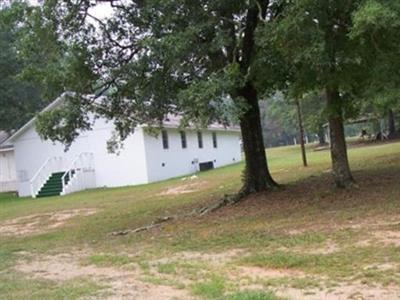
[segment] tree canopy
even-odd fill
[[[294,106],[271,96],[281,92],[289,99],[301,100],[305,117],[305,127],[319,135],[322,144],[324,122],[329,122],[333,173],[336,184],[340,187],[351,186],[354,181],[349,167],[344,130],[344,122],[371,108],[393,116],[398,109],[398,28],[399,4],[394,0],[340,0],[336,1],[302,0],[291,1],[269,0],[232,1],[224,0],[166,0],[132,1],[98,0],[62,1],[44,0],[40,6],[30,9],[23,22],[24,37],[21,41],[19,55],[27,62],[21,76],[43,86],[43,94],[49,98],[66,91],[74,91],[63,106],[39,117],[38,128],[43,137],[70,145],[82,130],[90,130],[92,122],[88,115],[113,120],[116,132],[113,145],[117,145],[130,135],[138,124],[144,123],[157,127],[169,113],[182,116],[182,126],[204,127],[211,122],[230,123],[234,121],[241,126],[246,163],[244,194],[270,189],[277,186],[269,172],[264,149],[259,100],[268,99],[264,115],[283,117],[273,126],[294,128]],[[102,20],[92,13],[92,8],[100,3],[110,5],[114,13]]]
[[[37,73],[51,74],[50,70],[58,70],[69,75],[63,82],[62,89],[77,92],[73,103],[75,114],[63,114],[67,106],[41,117],[39,121],[41,131],[45,137],[71,144],[79,130],[87,130],[91,126],[84,117],[88,113],[112,119],[119,139],[124,140],[138,124],[146,123],[158,127],[169,113],[182,115],[182,127],[190,124],[203,127],[212,122],[228,123],[234,118],[241,126],[246,161],[245,192],[262,190],[276,185],[268,171],[263,143],[257,94],[266,94],[273,91],[274,77],[270,78],[269,85],[259,85],[256,79],[261,70],[259,61],[262,57],[263,73],[267,68],[272,75],[274,69],[279,70],[273,55],[268,61],[262,56],[257,56],[258,50],[255,40],[256,29],[273,20],[280,10],[280,4],[274,1],[217,1],[155,0],[143,2],[103,1],[109,3],[114,9],[113,15],[106,19],[99,19],[90,12],[96,1],[68,1],[60,2],[47,0],[36,10],[35,17],[41,20],[34,31],[35,39],[45,39],[41,45],[64,49],[64,55],[44,66],[39,66]],[[43,36],[43,28],[52,33]],[[72,118],[60,118],[61,114]]]
[[[9,132],[19,127],[32,117],[43,104],[41,100],[39,88],[37,86],[21,77],[21,73],[26,65],[26,61],[18,55],[18,44],[21,37],[21,29],[20,25],[27,7],[24,3],[14,2],[14,3],[0,8],[0,75],[0,129]]]

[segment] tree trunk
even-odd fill
[[[247,101],[248,108],[244,114],[240,117],[240,125],[242,133],[243,147],[245,155],[245,160],[246,166],[243,179],[244,180],[241,192],[245,195],[256,192],[264,191],[276,187],[277,185],[271,176],[268,168],[263,140],[259,106],[258,101],[257,92],[251,83],[247,83],[243,88],[238,91],[240,96],[241,96]]]
[[[351,173],[348,160],[346,143],[345,138],[342,111],[342,105],[339,93],[337,89],[332,89],[326,88],[327,107],[329,115],[328,119],[330,131],[331,153],[332,166],[333,174],[336,186],[342,188],[348,187],[354,185],[354,180]]]
[[[326,145],[325,132],[323,126],[320,126],[317,133],[318,136],[319,146],[322,146]]]
[[[389,129],[388,137],[389,139],[393,139],[397,137],[395,122],[395,117],[392,109],[389,109],[388,114],[388,131]]]
[[[299,126],[300,140],[301,149],[303,165],[305,167],[307,167],[307,160],[305,146],[304,135],[304,131],[302,115],[301,107],[299,99],[295,98],[297,99],[295,100],[297,109],[298,119]]]
[[[378,118],[373,121],[373,125],[374,137],[375,135],[374,139],[377,141],[379,141],[383,140],[383,134],[381,126],[381,120]]]

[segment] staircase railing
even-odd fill
[[[62,190],[61,195],[65,195],[74,192],[86,189],[95,187],[95,178],[94,157],[93,153],[86,152],[79,154],[76,158],[67,169],[67,170],[61,178],[62,182]]]
[[[63,161],[62,157],[50,157],[45,161],[35,174],[30,181],[31,196],[36,199],[36,196],[51,174],[55,172],[59,172],[63,170]]]

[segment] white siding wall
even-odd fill
[[[179,130],[175,129],[167,129],[169,144],[169,149],[163,149],[161,134],[157,137],[152,136],[145,133],[145,144],[149,183],[173,177],[182,176],[196,172],[198,167],[192,163],[196,158],[200,162],[214,161],[214,167],[219,167],[241,161],[240,138],[240,132],[216,131],[218,148],[213,148],[212,135],[212,131],[208,130],[202,130],[203,142],[203,148],[199,150],[197,135],[197,131],[193,130],[185,130],[187,139],[187,149],[182,149]]]
[[[15,168],[14,152],[11,148],[10,150],[4,150],[0,151],[0,192],[16,191],[17,187],[17,180]]]
[[[95,155],[96,183],[97,187],[113,187],[129,185],[143,184],[148,182],[147,171],[145,163],[145,152],[143,134],[143,130],[139,128],[125,141],[123,147],[118,154],[112,154],[108,153],[106,145],[107,140],[111,137],[112,127],[109,126],[108,129],[98,130],[95,135],[90,134],[89,137],[90,147]]]
[[[240,161],[241,157],[239,141],[240,133],[221,130],[216,130],[218,147],[213,149],[212,130],[202,130],[203,138],[203,148],[199,150],[196,130],[186,130],[187,148],[182,150],[180,133],[178,129],[168,129],[169,149],[163,149],[161,135],[157,138],[146,133],[142,128],[138,128],[125,142],[119,154],[111,154],[107,152],[106,143],[112,134],[113,124],[98,118],[92,131],[86,132],[79,136],[66,153],[62,144],[41,140],[34,128],[30,128],[14,139],[15,168],[18,181],[18,191],[20,196],[30,196],[30,180],[46,160],[50,157],[62,157],[64,161],[64,171],[81,152],[92,152],[94,156],[94,161],[97,187],[111,187],[141,184],[157,181],[193,173],[198,170],[198,165],[191,163],[196,159],[200,162],[213,161],[215,168]]]
[[[110,187],[146,183],[147,177],[144,155],[143,133],[140,128],[126,140],[124,147],[119,154],[108,154],[106,147],[106,142],[111,136],[113,125],[102,120],[98,119],[92,131],[87,132],[78,137],[67,152],[64,152],[64,146],[59,143],[53,143],[49,141],[42,141],[34,129],[30,128],[15,140],[14,144],[16,165],[16,169],[19,183],[18,190],[20,196],[26,196],[30,195],[30,180],[47,158],[55,156],[61,156],[65,161],[65,170],[80,152],[90,152],[94,153],[96,176],[96,187]]]

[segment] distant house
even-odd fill
[[[4,131],[0,131],[0,192],[8,192],[17,190],[17,178],[15,169],[14,154],[12,145],[3,145],[3,142],[8,138],[8,134]]]
[[[199,171],[231,164],[241,160],[240,141],[240,129],[233,127],[227,128],[219,124],[212,124],[208,128],[200,130],[190,128],[183,130],[179,128],[179,119],[175,117],[165,121],[163,125],[164,129],[158,137],[148,134],[145,129],[146,125],[138,126],[133,134],[124,142],[124,146],[118,154],[112,154],[107,151],[106,142],[110,137],[114,128],[113,124],[104,119],[96,119],[93,130],[84,132],[74,141],[69,150],[65,153],[63,144],[42,140],[36,132],[33,119],[12,135],[5,143],[12,151],[15,161],[15,172],[17,176],[19,195],[36,197],[68,194],[72,192],[89,188],[104,187],[116,187],[130,185],[144,184],[193,173]],[[62,105],[64,97],[62,95],[44,110],[50,110]]]

